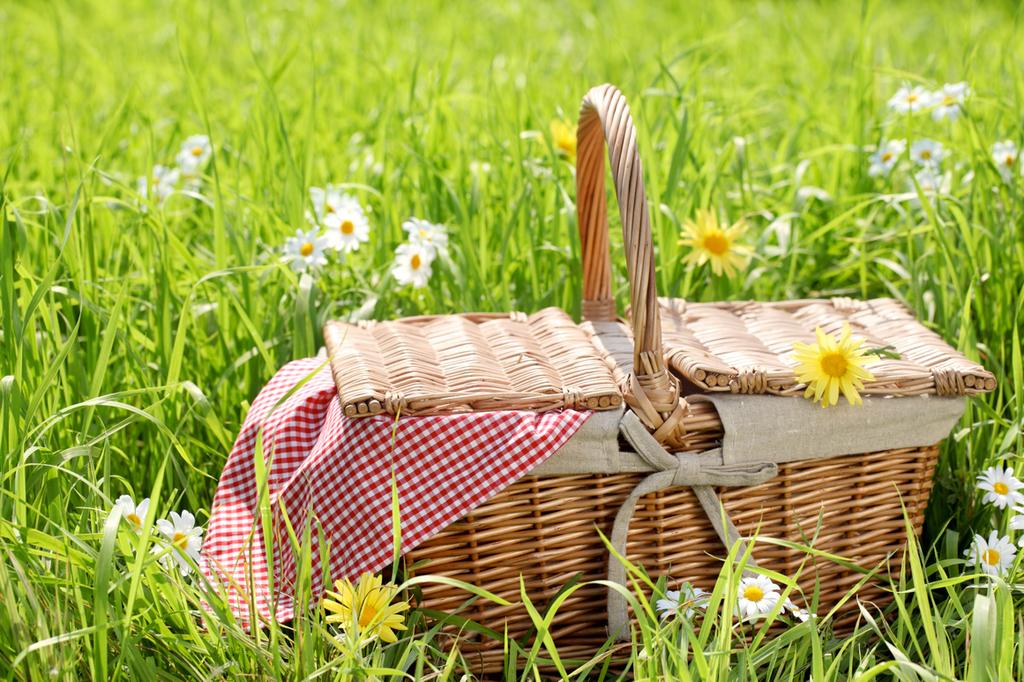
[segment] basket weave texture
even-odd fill
[[[532,625],[518,593],[521,573],[531,602],[541,611],[568,583],[605,579],[609,557],[596,529],[608,536],[617,510],[644,475],[620,474],[540,478],[527,476],[405,556],[408,565],[421,564],[421,571],[457,578],[489,589],[513,604],[506,608],[480,599],[458,612],[467,601],[466,592],[437,583],[423,586],[421,607],[456,613],[515,638],[528,637]],[[720,488],[719,497],[741,534],[778,538],[806,544],[848,558],[884,576],[899,567],[899,557],[887,558],[901,547],[904,530],[903,503],[912,526],[920,529],[928,500],[938,447],[924,447],[781,465],[779,477],[752,488]],[[652,576],[669,576],[671,586],[685,579],[706,590],[713,587],[726,552],[690,488],[676,488],[642,497],[638,505],[628,534],[628,560],[645,567]],[[865,576],[838,564],[774,544],[757,543],[753,551],[759,565],[795,577],[803,564],[798,583],[811,601],[816,581],[820,581],[819,615],[835,605]],[[606,639],[606,587],[586,586],[561,604],[551,633],[562,657],[589,657]],[[501,669],[501,641],[479,637],[460,641],[460,650],[489,670]],[[890,599],[878,582],[870,581],[857,592],[860,602],[883,605]],[[855,606],[838,617],[836,627],[842,631],[858,616]]]
[[[344,413],[350,417],[384,414],[422,415],[509,409],[551,410],[564,408],[598,410],[617,408],[623,402],[610,368],[589,341],[587,335],[563,310],[549,308],[529,316],[521,313],[426,316],[387,322],[329,323],[325,326],[325,338]]]
[[[819,326],[827,333],[837,336],[846,322],[868,347],[887,348],[899,355],[899,359],[884,358],[870,366],[875,379],[866,382],[862,393],[893,396],[932,395],[971,395],[995,389],[995,376],[947,345],[938,335],[924,327],[901,302],[891,299],[856,300],[848,298],[776,302],[691,303],[678,299],[661,299],[660,305],[665,352],[672,370],[702,391],[729,391],[735,393],[768,393],[780,395],[799,395],[806,388],[796,380],[792,356],[793,342],[814,343],[814,329]]]

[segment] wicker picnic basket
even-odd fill
[[[570,581],[623,577],[598,534],[599,529],[651,574],[710,588],[719,573],[726,542],[755,535],[806,544],[885,574],[897,571],[904,538],[904,509],[919,532],[942,439],[962,412],[965,396],[994,389],[994,376],[944,343],[896,301],[843,299],[699,304],[657,297],[653,245],[635,131],[625,99],[612,85],[594,87],[583,100],[578,130],[577,205],[583,264],[583,324],[576,323],[560,309],[547,309],[534,314],[468,314],[352,324],[332,321],[324,330],[344,413],[352,417],[385,413],[399,416],[507,409],[597,411],[563,449],[577,452],[571,462],[558,453],[531,473],[406,555],[407,565],[478,584],[514,603],[506,608],[479,599],[466,606],[466,593],[443,585],[425,586],[420,606],[437,611],[454,612],[512,637],[529,637],[532,622],[519,602],[520,575],[534,604],[544,606]],[[846,322],[872,346],[892,348],[900,357],[875,362],[864,407],[817,408],[801,398],[790,355],[794,341],[812,341],[815,326],[834,334]],[[818,613],[824,613],[865,577],[861,572],[781,545],[757,542],[752,554],[760,566],[798,577],[809,602],[818,582]],[[626,605],[609,603],[609,590],[595,586],[582,588],[561,604],[552,633],[562,657],[585,656],[623,628],[609,633],[609,618]],[[605,142],[621,216],[631,302],[629,320],[618,318],[612,288],[605,187]],[[828,430],[833,419],[853,420],[869,436],[839,449],[817,448],[812,428]],[[489,670],[502,667],[500,641],[470,638],[459,645]],[[753,441],[753,449],[782,454],[766,462],[729,461],[730,441]],[[857,594],[860,601],[886,602],[885,590],[870,580]],[[857,615],[847,610],[835,620],[839,628]],[[927,428],[910,429],[910,422],[930,422]]]

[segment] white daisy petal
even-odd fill
[[[903,114],[915,113],[921,111],[930,106],[933,98],[931,93],[921,86],[917,85],[913,86],[904,83],[888,101],[888,107],[892,110],[898,113]]]
[[[680,591],[676,590],[669,590],[665,592],[665,597],[656,601],[656,609],[663,620],[673,617],[678,613],[680,597]]]
[[[413,217],[403,222],[402,229],[409,234],[409,241],[431,251],[432,255],[439,253],[445,253],[448,245],[448,238],[447,229],[444,225],[434,224],[418,218]]]
[[[1014,516],[1010,519],[1009,524],[1010,529],[1017,530],[1024,530],[1024,506],[1017,506],[1013,508]],[[1021,539],[1022,546],[1024,546],[1024,535]]]
[[[323,223],[329,215],[340,209],[344,203],[355,200],[351,197],[343,192],[339,186],[328,184],[325,188],[311,187],[309,191],[316,218],[319,222]]]
[[[432,273],[431,266],[435,253],[423,245],[410,242],[399,246],[396,250],[395,260],[392,266],[391,272],[397,282],[401,285],[411,285],[415,288],[421,288],[426,286]]]
[[[1019,152],[1016,144],[1010,140],[1004,140],[995,143],[992,148],[992,159],[1004,182],[1009,183],[1012,181],[1013,175],[1019,166],[1018,162]]]
[[[1010,506],[1019,505],[1024,505],[1024,484],[1014,476],[1014,470],[1009,467],[1004,468],[996,466],[987,469],[978,476],[978,489],[985,491],[983,502],[993,504],[1000,509],[1004,509]]]
[[[935,167],[924,167],[913,175],[913,181],[908,178],[907,183],[907,200],[910,205],[917,207],[921,205],[920,196],[923,195],[933,205],[937,197],[948,194],[950,190],[951,178],[950,173],[940,174]],[[920,195],[917,193],[920,188]]]
[[[138,178],[136,185],[137,192],[142,199],[152,199],[157,205],[162,204],[165,199],[173,193],[180,179],[180,173],[178,169],[169,168],[159,164],[154,166],[150,175]]]
[[[934,140],[928,139],[915,140],[911,145],[910,152],[911,158],[914,162],[923,167],[933,169],[937,169],[947,154],[946,150],[942,144]]]
[[[705,608],[710,597],[708,593],[702,589],[693,587],[689,582],[681,584],[680,590],[669,590],[665,592],[665,598],[657,600],[656,609],[663,620],[673,617],[681,613],[687,618],[692,618],[697,609]]]
[[[906,144],[905,140],[895,139],[881,143],[878,148],[869,158],[870,165],[868,174],[874,177],[879,176],[887,176],[902,157],[906,149]]]
[[[765,576],[758,575],[741,579],[738,592],[737,608],[742,619],[754,619],[770,612],[776,605],[780,597],[780,591],[778,586]]]
[[[122,495],[115,501],[114,508],[120,510],[122,518],[127,522],[137,534],[142,532],[143,526],[148,510],[150,503],[150,499],[146,498],[142,500],[136,505],[133,499],[128,495]]]
[[[212,154],[212,146],[209,139],[206,135],[192,135],[184,141],[176,158],[177,163],[182,173],[189,175],[197,174],[205,165]]]
[[[1007,536],[999,536],[998,531],[993,530],[987,539],[980,535],[975,535],[974,541],[968,552],[968,562],[981,568],[984,573],[995,576],[1005,574],[1009,568],[1013,565],[1016,553],[1016,548]]]
[[[288,239],[285,244],[284,249],[286,259],[290,262],[292,268],[297,271],[304,271],[318,268],[326,264],[327,260],[324,251],[327,245],[327,241],[324,237],[320,236],[317,227],[306,231],[297,228],[295,236]]]
[[[331,203],[328,211],[328,198],[325,194],[323,207],[325,214],[322,220],[327,232],[326,236],[328,246],[342,253],[349,253],[358,250],[360,244],[369,241],[370,224],[362,207],[356,199],[348,195],[335,196],[330,198]]]
[[[962,105],[971,92],[966,82],[946,83],[931,95],[932,114],[933,120],[940,121],[944,119],[955,120],[963,113]]]
[[[787,599],[784,605],[784,609],[790,613],[795,618],[801,622],[805,622],[809,620],[810,614],[808,610],[799,607],[791,600]]]
[[[154,551],[164,552],[159,560],[168,569],[172,563],[176,564],[182,576],[187,575],[192,571],[192,564],[199,562],[202,543],[203,528],[195,526],[195,518],[189,511],[183,510],[180,514],[173,512],[169,513],[170,521],[162,519],[157,522],[159,530],[166,542],[158,544]]]

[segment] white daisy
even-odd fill
[[[1013,141],[1008,140],[1004,140],[995,143],[992,148],[992,158],[998,170],[1004,181],[1008,183],[1011,181],[1013,172],[1018,167],[1018,156],[1019,154],[1017,146]]]
[[[809,620],[810,614],[808,610],[799,607],[791,600],[787,599],[783,607],[787,611],[795,618],[801,622],[805,622]]]
[[[310,268],[317,268],[325,264],[327,260],[324,254],[324,249],[326,245],[326,239],[320,235],[317,227],[306,231],[297,228],[295,236],[288,239],[284,247],[286,257],[290,262],[292,268],[297,271],[304,271]]]
[[[927,139],[916,140],[911,144],[910,153],[911,158],[919,165],[928,168],[937,168],[946,156],[946,151],[943,145],[935,140]]]
[[[924,88],[918,85],[912,86],[905,84],[888,100],[888,107],[895,112],[903,114],[908,113],[915,113],[929,106],[932,100],[931,94]]]
[[[656,609],[663,620],[675,617],[681,610],[687,619],[692,618],[696,609],[705,607],[710,597],[707,592],[699,588],[695,588],[687,582],[682,585],[680,590],[666,590],[665,598],[657,600]]]
[[[1013,564],[1016,552],[1016,548],[1010,541],[1008,537],[1000,536],[997,531],[993,530],[987,540],[980,535],[975,535],[974,542],[967,553],[969,562],[981,568],[984,573],[991,575],[1002,575]]]
[[[332,213],[339,209],[348,196],[339,187],[329,184],[325,188],[311,187],[309,190],[310,197],[313,204],[315,215],[318,221],[322,222]]]
[[[187,175],[197,174],[207,162],[212,154],[212,146],[209,139],[206,135],[192,135],[184,141],[179,152],[176,157],[176,162],[183,173]]]
[[[131,496],[127,495],[122,495],[115,501],[114,508],[120,510],[122,518],[128,522],[136,533],[141,533],[143,525],[150,503],[150,498],[142,499],[137,506]]]
[[[903,155],[906,149],[906,141],[899,139],[895,139],[881,143],[878,148],[869,158],[870,164],[869,171],[869,175],[874,177],[879,176],[887,176]]]
[[[914,175],[917,185],[916,189],[913,180],[907,179],[907,197],[911,206],[920,207],[920,199],[917,188],[921,189],[919,193],[929,200],[929,203],[933,203],[936,196],[943,194],[948,194],[950,183],[950,174],[940,174],[933,167],[923,167]]]
[[[140,176],[137,181],[137,192],[144,200],[152,197],[158,204],[172,194],[180,178],[180,172],[176,169],[157,164],[153,168],[150,176]]]
[[[348,195],[342,195],[336,200],[332,196],[331,210],[327,211],[323,219],[323,223],[327,230],[326,236],[328,245],[342,253],[348,253],[358,250],[360,243],[368,241],[370,229],[369,222],[362,207],[356,199]]]
[[[195,518],[189,511],[183,510],[180,515],[175,512],[170,512],[170,520],[163,519],[157,520],[157,527],[168,543],[164,548],[159,548],[164,552],[159,559],[165,568],[170,568],[172,562],[176,563],[182,575],[187,575],[193,570],[189,558],[193,562],[198,562],[202,543],[203,527],[195,527]]]
[[[414,243],[407,243],[399,246],[396,250],[396,256],[391,272],[400,285],[410,284],[415,288],[422,288],[426,285],[431,275],[431,264],[434,257],[434,253],[422,245]]]
[[[966,97],[970,95],[970,89],[966,82],[944,84],[939,90],[932,93],[932,118],[937,121],[944,119],[956,120],[962,113],[962,105]]]
[[[986,492],[982,502],[995,504],[999,509],[1004,509],[1009,506],[1024,504],[1024,493],[1018,492],[1024,488],[1024,484],[1014,476],[1014,470],[1010,467],[1002,468],[998,466],[988,468],[978,476],[978,488]]]
[[[745,159],[746,148],[748,143],[746,138],[742,136],[734,136],[732,139],[732,143],[735,151],[736,159],[742,163]]]
[[[744,620],[754,618],[769,613],[776,605],[780,597],[779,589],[777,585],[765,576],[758,575],[751,577],[743,578],[739,584],[737,608],[740,617]]]
[[[1024,506],[1018,506],[1013,508],[1014,515],[1009,522],[1009,527],[1014,530],[1024,530]],[[1024,547],[1024,536],[1022,536],[1020,540],[1021,547]]]
[[[403,222],[402,229],[408,233],[410,243],[418,245],[429,251],[432,256],[446,251],[448,243],[447,229],[444,225],[434,224],[427,221],[413,217]]]

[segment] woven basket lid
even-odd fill
[[[567,314],[555,307],[532,314],[472,314],[408,318],[387,322],[327,323],[324,333],[334,377],[345,414],[351,417],[378,415],[424,415],[496,410],[617,409],[623,398],[609,366],[581,328]]]
[[[948,345],[939,335],[923,326],[901,302],[887,298],[864,300],[835,298],[827,300],[804,300],[772,302],[689,303],[680,299],[659,299],[666,358],[674,373],[693,384],[699,390],[754,394],[800,395],[806,387],[797,381],[792,353],[794,342],[814,343],[816,327],[837,336],[847,322],[855,335],[864,338],[866,348],[887,350],[886,356],[868,366],[875,379],[865,382],[863,393],[896,396],[924,395],[965,396],[993,390],[997,384],[992,374]]]

